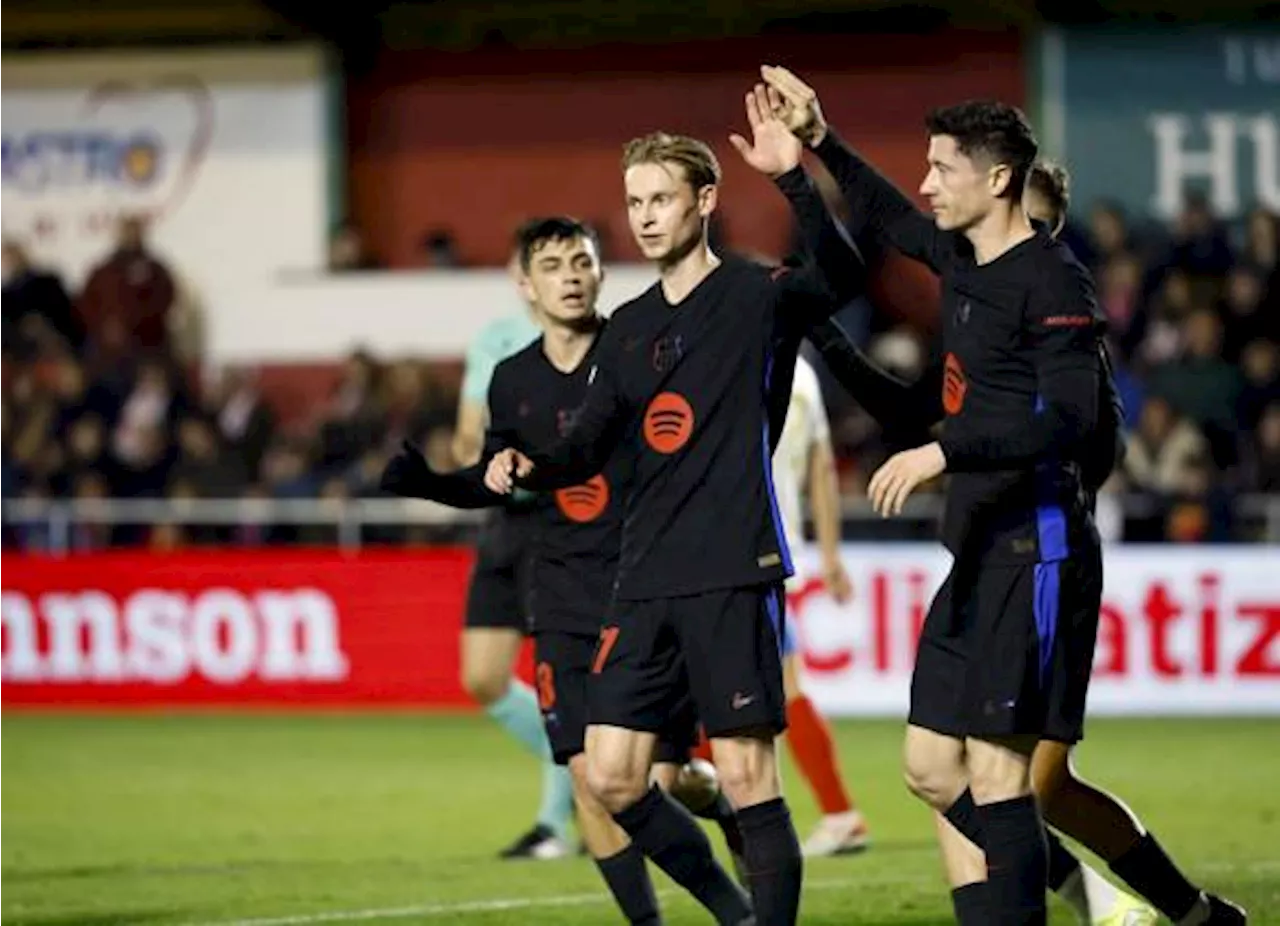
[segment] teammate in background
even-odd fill
[[[593,790],[641,850],[659,864],[682,857],[693,834],[662,792],[645,787],[658,730],[688,686],[711,742],[716,768],[743,832],[747,872],[758,926],[796,922],[804,862],[778,778],[773,740],[786,724],[777,624],[782,621],[782,581],[793,572],[771,481],[772,425],[783,415],[771,401],[778,382],[789,386],[802,331],[859,292],[864,279],[851,248],[800,167],[801,146],[769,111],[762,85],[746,97],[753,142],[734,135],[730,140],[750,166],[774,178],[797,213],[809,249],[837,272],[825,278],[810,265],[788,272],[714,254],[707,242],[708,222],[716,206],[720,174],[713,152],[701,141],[659,133],[635,140],[624,149],[623,167],[630,227],[645,257],[659,265],[659,283],[615,311],[598,350],[584,407],[566,437],[550,447],[498,454],[485,479],[494,491],[508,492],[516,485],[545,490],[578,483],[599,471],[621,445],[634,465],[612,613],[600,636],[587,737],[588,772]]]
[[[619,453],[589,482],[539,496],[534,506],[537,525],[529,610],[535,643],[539,702],[556,761],[571,769],[580,828],[588,848],[629,923],[659,923],[657,903],[644,858],[587,788],[584,748],[588,686],[602,619],[607,609],[620,554],[623,506],[629,487],[629,459]],[[498,365],[493,375],[488,404],[492,417],[479,464],[446,476],[431,472],[419,451],[408,446],[387,465],[382,487],[401,495],[427,498],[466,509],[505,504],[508,498],[485,489],[482,478],[489,458],[500,446],[549,443],[570,427],[587,390],[587,377],[606,323],[595,308],[603,276],[595,233],[574,219],[558,217],[530,221],[519,232],[523,292],[542,318],[544,336]],[[739,922],[750,914],[745,894],[717,867],[706,839],[681,861],[686,868],[720,872],[718,878],[704,877],[699,885],[719,894],[700,897],[712,911],[724,911],[721,922]],[[687,757],[696,719],[687,700],[655,751],[655,777],[670,789]],[[732,811],[710,782],[699,782],[729,839],[731,848],[741,848]]]
[[[849,601],[853,589],[840,557],[841,518],[840,501],[828,420],[817,374],[801,356],[797,361],[786,421],[773,457],[773,472],[781,517],[789,540],[800,543],[804,538],[801,498],[807,488],[826,589],[839,604]],[[802,849],[806,856],[826,856],[860,851],[869,845],[865,820],[848,795],[838,765],[838,757],[828,726],[801,689],[794,630],[789,621],[781,631],[787,719],[787,740],[792,756],[815,796],[823,816]],[[801,582],[799,575],[787,580],[789,591]]]
[[[946,416],[941,441],[893,457],[872,479],[870,494],[881,513],[895,513],[915,486],[945,469],[955,470],[944,534],[958,559],[926,622],[912,690],[912,726],[908,739],[908,777],[915,791],[943,812],[943,845],[960,922],[1044,922],[1042,832],[1029,799],[1032,749],[1067,750],[1080,739],[1100,603],[1101,563],[1091,517],[1093,494],[1117,460],[1120,417],[1089,278],[1068,250],[1031,225],[1022,209],[1022,185],[1032,168],[1036,146],[1019,112],[997,104],[965,104],[930,117],[930,170],[922,188],[934,207],[936,225],[828,131],[812,90],[784,69],[764,68],[766,78],[784,98],[791,127],[808,140],[837,178],[856,215],[876,236],[928,264],[944,278],[945,363],[911,386],[893,381],[851,351],[842,379],[880,420],[909,419],[904,429],[922,431]],[[1130,818],[1125,880],[1181,887],[1176,920],[1187,924],[1244,922],[1242,910],[1187,885],[1156,845]],[[841,339],[838,327],[829,325],[817,335],[829,364]],[[1036,554],[1034,582],[1017,591],[1028,566],[1013,561],[1020,552]],[[1039,651],[1030,674],[1021,656],[1034,646]],[[942,689],[949,688],[962,710],[948,710]],[[1034,535],[1025,536],[1028,510],[1035,510]],[[992,560],[1002,560],[1003,579],[997,584]],[[1031,409],[1018,409],[1018,397],[1035,399]],[[1028,610],[1036,620],[1031,627],[1017,617]],[[1001,606],[984,605],[984,587]],[[994,738],[990,732],[1040,735]],[[974,720],[975,695],[981,702],[981,720]],[[1055,789],[1036,774],[1046,794]],[[955,851],[968,837],[969,851]]]
[[[572,787],[567,771],[553,762],[533,688],[514,676],[514,666],[528,627],[522,591],[529,552],[530,514],[519,501],[491,513],[480,534],[475,565],[469,587],[461,645],[461,681],[464,688],[502,728],[542,763],[542,795],[534,826],[499,854],[503,859],[557,859],[571,854],[568,833],[573,810]],[[477,336],[467,351],[453,449],[458,466],[471,466],[479,460],[488,417],[487,394],[496,364],[530,344],[541,334],[534,306],[526,306],[526,312],[492,321]],[[518,253],[508,267],[517,285],[523,285]]]

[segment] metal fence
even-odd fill
[[[350,551],[371,544],[413,540],[445,542],[471,539],[484,513],[459,511],[430,502],[398,499],[240,499],[92,499],[58,500],[14,499],[3,502],[3,520],[7,545],[22,531],[40,538],[39,548],[58,557],[77,551],[76,529],[87,526],[148,528],[161,525],[223,529],[251,526],[276,529],[325,528],[328,541]],[[843,512],[845,539],[886,541],[927,539],[935,535],[942,500],[934,494],[911,498],[901,517],[883,521],[862,498],[845,498]],[[1234,498],[1235,539],[1248,542],[1280,543],[1280,495],[1253,495]],[[1128,525],[1160,515],[1162,501],[1146,496],[1103,496],[1099,505],[1110,515],[1099,520],[1115,525]],[[1126,534],[1124,527],[1116,527],[1115,539]]]

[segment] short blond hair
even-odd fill
[[[704,142],[691,137],[658,131],[632,140],[623,147],[622,168],[624,172],[631,167],[640,164],[662,164],[673,163],[683,167],[685,178],[696,191],[708,186],[717,185],[721,179],[721,168],[711,147]]]
[[[1028,172],[1026,183],[1028,189],[1044,198],[1053,214],[1052,230],[1055,235],[1064,226],[1070,202],[1070,176],[1065,167],[1050,160],[1040,159],[1033,163]]]

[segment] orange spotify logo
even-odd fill
[[[967,391],[967,380],[962,366],[955,354],[948,352],[945,359],[942,400],[945,412],[949,415],[957,415],[963,407]]]
[[[694,425],[694,414],[689,402],[680,394],[673,392],[663,392],[654,397],[644,414],[643,427],[644,438],[651,448],[662,454],[673,454],[685,446],[691,436]]]
[[[555,496],[556,504],[561,512],[568,520],[578,523],[587,523],[595,520],[603,513],[609,502],[610,494],[608,483],[602,475],[596,475],[586,483],[556,491]]]

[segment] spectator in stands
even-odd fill
[[[1260,271],[1247,264],[1243,263],[1233,268],[1227,276],[1220,305],[1220,312],[1225,326],[1223,352],[1224,357],[1231,362],[1237,362],[1245,345],[1256,339],[1266,337],[1275,338],[1280,336],[1280,318],[1264,310],[1263,303],[1266,296],[1266,282]]]
[[[448,269],[461,267],[461,263],[452,233],[446,229],[435,229],[427,233],[422,239],[421,252],[424,266],[435,269]]]
[[[1216,219],[1205,196],[1198,192],[1188,194],[1185,205],[1174,226],[1172,246],[1168,265],[1184,270],[1196,277],[1222,277],[1230,268],[1234,261],[1225,225]]]
[[[213,426],[201,416],[190,415],[181,419],[177,426],[177,457],[170,484],[171,498],[175,483],[187,486],[197,497],[212,498],[237,498],[245,486],[246,476],[244,461],[232,453],[225,453]]]
[[[1246,491],[1269,493],[1280,493],[1280,400],[1268,405],[1263,412],[1245,454],[1244,487]]]
[[[175,300],[176,288],[170,271],[150,250],[146,241],[146,224],[142,218],[134,216],[121,219],[116,248],[108,258],[91,272],[79,301],[79,314],[90,342],[105,352],[113,355],[140,350],[163,350],[169,347],[169,316]]]
[[[1182,324],[1195,307],[1195,297],[1191,277],[1184,270],[1174,269],[1164,273],[1152,297],[1140,303],[1128,327],[1119,339],[1120,355],[1140,370],[1170,361],[1178,355],[1182,346]]]
[[[264,400],[257,386],[255,373],[244,369],[225,369],[215,376],[206,390],[203,405],[206,413],[216,421],[221,440],[229,452],[242,462],[247,473],[257,473],[263,456],[276,426],[275,414]]]
[[[186,398],[176,374],[162,356],[151,356],[140,362],[132,385],[121,403],[112,439],[112,452],[121,462],[130,465],[140,459],[151,458],[155,454],[154,441],[159,434],[166,444],[176,422],[187,406]]]
[[[1247,219],[1245,239],[1245,244],[1241,257],[1244,264],[1260,272],[1266,277],[1275,272],[1280,266],[1280,217],[1259,205],[1251,211]]]
[[[1110,201],[1101,201],[1095,204],[1090,214],[1089,225],[1089,253],[1081,255],[1081,259],[1086,261],[1096,270],[1113,259],[1128,253],[1131,245],[1130,234],[1124,212],[1118,204]]]
[[[1280,402],[1280,343],[1272,339],[1260,338],[1249,343],[1242,352],[1240,366],[1244,381],[1238,418],[1241,429],[1246,432],[1252,432],[1256,427],[1265,408],[1273,402]]]
[[[353,222],[344,222],[333,231],[329,241],[328,268],[331,273],[376,270],[381,268],[380,262],[368,250],[363,234]]]
[[[384,427],[383,409],[381,403],[383,373],[372,355],[362,349],[354,352],[347,358],[341,379],[330,401],[325,417],[320,426],[320,447],[319,462],[322,467],[344,466],[352,464],[368,447],[380,443]]]
[[[1196,487],[1196,468],[1208,452],[1207,442],[1194,425],[1178,416],[1168,401],[1161,397],[1151,397],[1143,406],[1137,431],[1129,437],[1124,469],[1127,478],[1136,489],[1159,495],[1178,495],[1192,492]]]
[[[78,350],[83,340],[83,331],[71,300],[57,274],[34,267],[24,248],[14,240],[6,239],[0,247],[3,265],[3,330],[0,339],[4,353],[23,359],[33,359],[60,346]]]
[[[1151,392],[1168,400],[1176,412],[1198,426],[1209,440],[1214,458],[1220,465],[1233,462],[1242,382],[1239,372],[1222,358],[1222,323],[1217,314],[1209,309],[1197,309],[1187,318],[1184,326],[1185,347],[1178,359],[1167,362],[1152,370],[1149,380]]]

